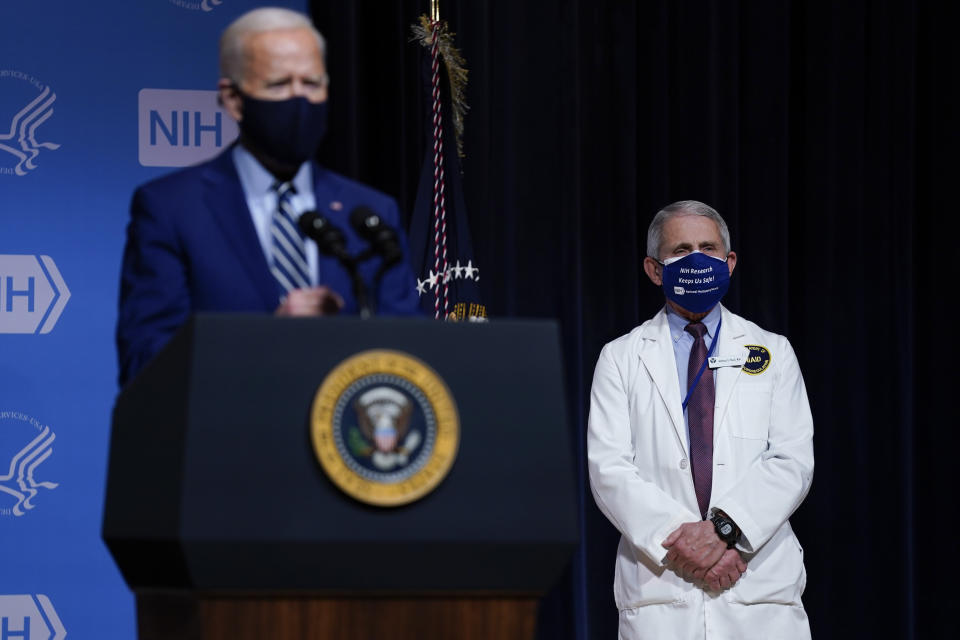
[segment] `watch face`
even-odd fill
[[[720,531],[723,536],[727,536],[731,534],[733,530],[733,526],[729,523],[725,523],[720,527]]]

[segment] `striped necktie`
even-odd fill
[[[712,370],[706,369],[691,394],[687,407],[687,413],[689,429],[691,466],[696,496],[702,517],[706,516],[710,501],[712,486],[713,431],[715,392]],[[707,328],[702,322],[696,322],[686,325],[685,330],[693,336],[695,341],[690,353],[688,364],[688,387],[693,384],[707,357],[707,349],[704,338]]]
[[[285,293],[298,288],[308,288],[310,284],[309,270],[303,237],[297,223],[298,217],[292,203],[292,197],[296,192],[291,182],[275,183],[272,188],[278,193],[278,205],[271,222],[270,231],[272,242],[272,256],[271,271]]]

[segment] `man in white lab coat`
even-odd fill
[[[616,561],[614,596],[620,615],[620,638],[664,640],[723,639],[789,640],[810,638],[808,621],[800,599],[806,580],[802,549],[787,520],[807,495],[813,475],[812,419],[800,368],[789,342],[720,306],[736,264],[725,222],[714,209],[697,201],[680,201],[659,212],[649,227],[644,270],[652,282],[665,290],[666,305],[657,315],[603,348],[594,374],[588,429],[588,463],[592,490],[599,508],[622,534]]]

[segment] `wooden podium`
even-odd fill
[[[529,639],[534,636],[538,598],[556,582],[577,543],[576,495],[557,329],[551,321],[507,321],[478,324],[439,323],[418,319],[281,319],[257,315],[196,315],[119,396],[114,410],[103,538],[136,598],[140,640],[357,638]],[[332,369],[351,356],[373,349],[391,349],[418,358],[441,376],[453,396],[460,419],[460,447],[450,472],[435,490],[413,503],[397,507],[373,507],[346,496],[325,475],[310,444],[310,411],[317,389]]]

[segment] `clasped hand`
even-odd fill
[[[310,317],[334,315],[344,307],[344,300],[338,293],[326,286],[319,286],[301,289],[294,289],[288,292],[275,312],[276,316],[295,317]]]
[[[747,567],[737,549],[727,549],[725,544],[717,535],[713,524],[707,520],[683,524],[663,541],[662,546],[668,550],[666,558],[668,566],[685,579],[699,581],[710,591],[718,591],[732,587],[739,579]]]

